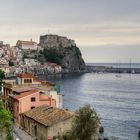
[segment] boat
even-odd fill
[[[123,76],[120,74],[120,63],[118,63],[118,74],[115,75],[115,77],[120,78]]]
[[[123,76],[121,74],[117,74],[115,75],[117,78],[121,78]]]

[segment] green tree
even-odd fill
[[[6,111],[4,108],[3,102],[0,100],[0,137],[2,137],[4,133],[5,135],[6,133],[6,140],[12,140],[11,129],[12,121],[11,120],[11,116],[10,112]],[[5,75],[5,74],[1,69],[0,72],[0,91],[1,93],[2,85],[2,79],[4,79]]]
[[[2,93],[1,94],[2,86],[2,79],[6,78],[5,77],[5,73],[1,70],[0,71],[0,97]]]
[[[6,111],[4,108],[3,102],[0,100],[0,137],[4,137],[5,134],[6,136],[6,140],[12,140],[11,127],[12,123],[11,119],[11,115],[10,112]]]
[[[50,62],[57,63],[55,64],[61,65],[62,63],[62,57],[63,59],[62,55],[58,54],[57,50],[54,48],[44,48],[44,50],[39,52],[41,53],[39,54],[40,56],[38,59],[40,61],[41,60],[41,56],[44,57],[45,57],[46,60]]]
[[[88,105],[85,105],[85,106],[76,111],[75,119],[74,119],[71,132],[64,135],[62,139],[63,140],[94,140],[95,138],[95,136],[97,136],[100,124],[100,120],[95,110],[90,107],[92,106]]]

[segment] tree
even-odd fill
[[[58,54],[57,50],[54,48],[46,48],[48,47],[44,48],[44,50],[39,52],[39,56],[41,56],[37,58],[39,59],[37,60],[42,61],[41,58],[42,57],[43,57],[47,60],[46,61],[58,64],[58,65],[62,65],[62,57],[63,59],[62,55]]]
[[[5,73],[1,70],[0,71],[0,96],[1,96],[2,84],[2,79],[6,78],[5,77]]]
[[[85,106],[76,111],[75,119],[74,119],[71,132],[64,135],[62,139],[63,140],[93,140],[98,133],[100,122],[100,120],[95,110],[90,107],[90,105],[85,105]]]
[[[3,102],[0,100],[0,136],[3,136],[1,135],[6,134],[6,140],[12,140],[11,129],[12,121],[11,120],[11,116],[10,112],[6,111],[4,108]],[[2,80],[5,76],[5,73],[4,72],[0,70],[0,91],[1,93],[2,85]]]
[[[11,129],[12,121],[11,120],[11,116],[10,112],[9,112],[4,109],[3,103],[0,99],[0,136],[3,137],[5,133],[6,137],[6,140],[12,140]]]

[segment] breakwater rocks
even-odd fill
[[[103,73],[130,73],[134,74],[135,73],[139,74],[140,72],[140,68],[115,68],[111,67],[99,66],[93,66],[87,65],[86,68],[87,72]]]

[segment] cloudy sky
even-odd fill
[[[77,45],[81,50],[84,58],[86,62],[129,62],[130,58],[134,62],[140,62],[140,0],[0,0],[0,39],[7,43],[14,45],[18,39],[24,40],[28,40],[31,38],[39,43],[39,36],[49,33],[54,34],[62,35],[75,40]]]

